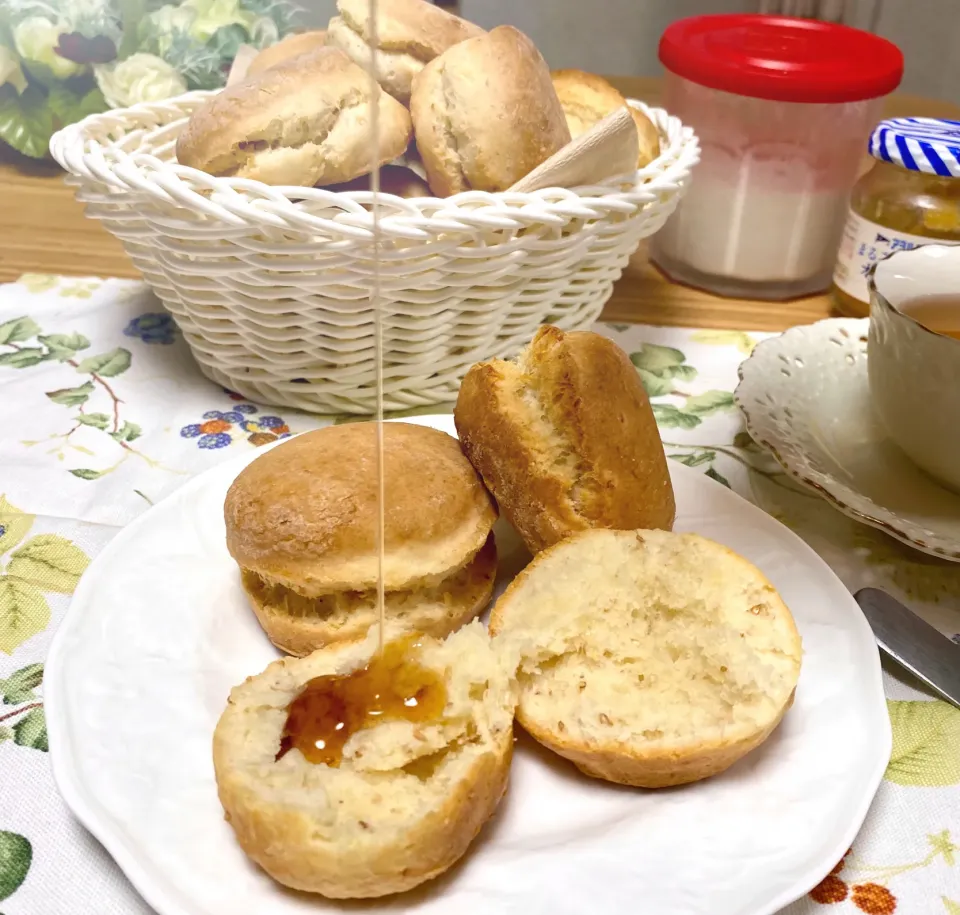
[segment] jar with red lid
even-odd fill
[[[778,300],[828,289],[852,189],[868,135],[881,112],[883,97],[896,88],[903,74],[903,55],[893,43],[872,34],[837,24],[787,17],[755,15],[705,15],[679,21],[666,28],[658,52],[667,71],[664,106],[698,133],[702,154],[690,188],[672,217],[652,241],[651,258],[673,279],[725,295]]]

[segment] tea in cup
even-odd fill
[[[960,246],[927,245],[910,250],[900,251],[877,263],[868,282],[871,304],[867,363],[871,396],[877,416],[889,435],[914,463],[946,487],[960,492]]]

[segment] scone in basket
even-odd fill
[[[136,266],[176,320],[203,372],[212,380],[253,400],[315,412],[372,413],[375,405],[374,312],[370,294],[377,246],[384,334],[384,402],[386,410],[399,411],[453,401],[465,370],[481,359],[514,357],[543,322],[567,329],[584,329],[595,321],[638,242],[657,231],[675,208],[698,158],[698,143],[691,130],[662,110],[631,101],[652,119],[661,136],[661,156],[631,177],[573,190],[546,189],[530,193],[468,191],[445,199],[381,196],[379,245],[375,245],[370,193],[272,187],[248,180],[211,176],[176,163],[174,143],[189,117],[212,93],[195,91],[175,99],[92,115],[54,135],[51,153],[66,170],[88,212],[119,238]]]

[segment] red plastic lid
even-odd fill
[[[844,102],[880,97],[897,88],[903,74],[903,55],[896,45],[881,37],[843,25],[799,18],[742,14],[696,16],[673,23],[665,30],[659,45],[659,60],[673,73],[704,86],[746,96],[792,102]]]

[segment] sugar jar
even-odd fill
[[[852,192],[848,214],[834,272],[832,292],[836,309],[847,316],[864,317],[870,312],[866,275],[872,264],[893,252],[935,242],[942,244],[960,244],[960,122],[936,118],[904,117],[881,121],[871,135],[868,148],[875,161],[871,169],[859,179]]]
[[[900,83],[904,59],[895,45],[878,36],[838,24],[780,16],[725,14],[691,17],[669,25],[662,37],[658,54],[666,69],[664,107],[693,127],[700,139],[702,155],[685,198],[651,244],[651,257],[671,278],[726,295],[774,299],[828,290],[852,187],[870,128],[881,115],[882,98]]]

